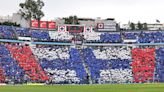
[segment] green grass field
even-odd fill
[[[164,92],[164,84],[126,84],[128,85],[121,84],[123,85],[119,84],[115,84],[113,85],[62,85],[46,86],[24,86],[26,85],[22,86],[0,86],[0,92]]]

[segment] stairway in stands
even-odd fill
[[[81,60],[82,58],[83,65],[87,74],[88,78],[88,83],[91,84],[92,84],[91,74],[88,66],[85,62],[84,59],[85,58],[83,54],[83,50],[82,52],[83,47],[82,46],[78,46],[77,44],[76,48],[78,48],[80,55]]]
[[[26,74],[29,76],[32,81],[45,81],[49,79],[48,77],[38,63],[33,54],[29,46],[25,46],[13,45],[7,45],[7,47],[11,53],[14,59],[18,61],[19,66],[23,68],[24,69]]]

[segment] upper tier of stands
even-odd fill
[[[139,43],[163,43],[164,41],[164,31],[160,30],[161,31],[144,31],[140,30],[132,31],[112,32],[93,32],[95,31],[89,32],[84,32],[79,34],[82,36],[77,37],[77,35],[67,32],[50,31],[47,30],[22,28],[18,28],[9,26],[0,26],[0,39],[8,39],[25,40],[39,41],[53,42],[68,42],[70,43],[75,40],[79,40],[84,42],[85,43],[125,43],[128,39],[128,42]]]

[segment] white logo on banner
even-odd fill
[[[104,27],[104,23],[98,23],[98,29],[103,29]]]
[[[65,32],[66,30],[66,26],[58,26],[58,32]]]
[[[92,26],[86,27],[85,25],[84,29],[85,27],[84,32],[92,32],[93,30]]]

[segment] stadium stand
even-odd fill
[[[49,31],[49,33],[51,40],[55,41],[56,42],[71,42],[72,38],[73,40],[73,35],[72,35],[68,32],[59,32]]]
[[[157,31],[159,32],[141,32],[139,36],[139,40],[138,38],[139,43],[160,43],[164,42],[163,36],[164,38],[164,33],[161,31]]]
[[[18,28],[7,26],[0,26],[0,83],[15,83],[13,84],[22,83],[36,83],[59,84],[77,84],[96,83],[139,83],[160,82],[164,82],[164,67],[163,61],[164,49],[163,45],[164,39],[164,31],[142,31],[144,30],[121,32],[96,32],[92,31],[81,33],[76,34],[76,33],[63,32],[51,31],[40,29],[35,29]],[[136,40],[135,44],[130,43],[124,44],[123,40]],[[82,41],[82,44],[70,43],[76,38]],[[25,37],[32,38],[32,40],[23,41],[18,37]],[[89,43],[87,45],[83,43]]]
[[[84,40],[87,40],[84,42],[90,42],[91,43],[95,42],[100,43],[121,43],[122,40],[121,37],[120,33],[108,33],[94,32],[85,32],[84,35]]]
[[[31,37],[31,34],[29,29],[25,28],[16,28],[16,32],[17,36],[24,37]]]
[[[15,32],[14,31],[15,29],[13,27],[9,26],[0,26],[0,38],[3,39],[17,39],[16,36]]]
[[[138,30],[138,32],[133,32],[135,31],[129,32],[131,31],[127,32],[123,32],[123,39],[133,40],[137,40],[137,43],[163,43],[164,41],[164,32],[162,31],[142,31]]]
[[[133,40],[138,38],[139,32],[123,32],[123,37],[124,39],[128,39]]]
[[[5,45],[0,45],[0,57],[1,55],[0,60],[0,64],[2,68],[4,71],[4,75],[6,79],[5,83],[6,82],[11,82],[20,83],[24,81],[24,78],[23,80],[25,73],[24,75],[24,70],[20,67],[18,65],[17,61],[12,58],[11,56],[12,56],[10,52],[6,47]]]
[[[0,83],[4,83],[5,82],[5,78],[3,69],[1,67],[0,70]]]
[[[29,46],[24,46],[18,45],[12,44],[14,45],[8,44],[7,47],[8,49],[11,53],[14,59],[17,60],[20,67],[23,68],[23,69],[28,76],[29,76],[32,81],[44,81],[48,80],[48,77],[42,69],[36,60],[33,54],[32,53],[32,52]]]
[[[44,30],[31,30],[31,36],[34,41],[50,41],[50,37],[48,31]]]
[[[155,69],[155,49],[153,48],[139,49],[141,48],[134,48],[136,49],[132,49],[132,56],[133,60],[132,65],[133,74],[134,82],[138,83],[138,82],[142,83],[147,82],[152,82],[153,80],[154,73]]]
[[[120,33],[114,33],[108,34],[110,33],[103,33],[105,34],[101,34],[100,37],[100,41],[103,43],[121,43],[121,37]]]
[[[83,50],[84,52],[85,61],[89,67],[90,68],[91,76],[92,79],[95,80],[95,83],[102,80],[103,81],[111,83],[122,83],[131,82],[132,80],[132,73],[130,65],[130,49],[122,47],[111,47],[113,48],[107,47],[97,47],[99,48],[93,47],[95,48],[87,48]],[[117,52],[115,51],[119,51],[120,53]],[[111,52],[113,53],[110,53]]]
[[[86,75],[82,61],[80,57],[79,51],[76,49],[65,46],[52,46],[44,47],[46,46],[43,46],[39,47],[33,47],[33,51],[36,56],[37,56],[39,60],[41,65],[46,72],[47,72],[50,77],[52,82],[55,83],[83,83]]]
[[[84,37],[84,40],[86,40],[86,42],[100,42],[100,37],[101,33],[91,32],[85,32],[83,33]]]
[[[162,47],[160,47],[156,49],[156,73],[155,71],[156,75],[155,78],[156,76],[155,80],[158,82],[164,82],[164,71],[163,73],[164,69],[164,66],[163,68],[164,64],[163,62],[164,60],[163,56],[164,54],[164,48]]]

